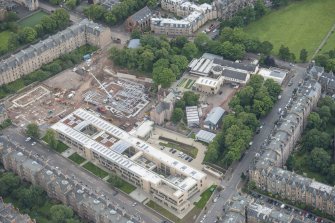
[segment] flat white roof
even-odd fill
[[[204,77],[199,77],[195,83],[195,84],[208,86],[211,87],[216,87],[219,83],[220,82],[216,79]]]
[[[78,131],[63,123],[64,120],[74,115],[111,135],[116,138],[130,143],[132,147],[136,148],[136,149],[168,166],[177,170],[177,172],[183,173],[187,177],[189,177],[197,181],[202,180],[206,175],[206,174],[191,167],[181,162],[159,150],[147,143],[137,138],[132,136],[127,132],[102,119],[83,109],[80,108],[75,111],[51,127],[53,129],[67,136],[88,148],[96,152],[106,158],[116,162],[125,168],[150,181],[155,184],[159,183],[162,180],[167,181],[167,179],[160,176],[157,173],[150,171],[131,160],[129,158],[115,152],[109,148],[101,144],[90,138],[82,132]]]
[[[153,128],[154,122],[149,120],[147,120],[143,122],[137,129],[135,133],[138,137],[142,137],[142,138],[146,136],[147,134],[153,130]]]

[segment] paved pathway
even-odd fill
[[[322,41],[319,46],[314,53],[312,57],[312,59],[316,56],[323,47],[327,42],[327,41],[330,37],[332,34],[335,35],[335,33],[332,33],[335,31],[335,22],[334,24],[325,37]]]

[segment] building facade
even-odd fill
[[[299,202],[320,210],[331,215],[335,215],[335,188],[315,181],[284,169],[284,164],[296,143],[300,137],[306,125],[308,115],[316,105],[321,95],[321,85],[313,79],[309,79],[300,86],[289,105],[286,111],[283,112],[282,117],[277,125],[268,144],[263,149],[262,154],[258,157],[254,166],[249,171],[249,176],[251,181],[255,182],[256,186],[260,189],[294,202]]]
[[[172,36],[180,36],[178,35],[187,36],[191,36],[203,25],[208,21],[212,20],[217,18],[217,10],[215,4],[210,5],[205,3],[206,4],[197,5],[191,2],[183,0],[162,0],[161,5],[162,9],[173,13],[179,16],[184,18],[180,20],[168,18],[154,17],[151,20],[151,29],[153,33],[158,34]]]
[[[1,196],[0,198],[0,222],[5,223],[36,223],[36,221],[31,219],[27,214],[21,214],[17,208],[16,208],[11,204],[5,204]]]
[[[194,84],[193,87],[197,91],[209,94],[217,94],[219,91],[223,83],[223,78],[215,79],[207,77],[199,77]]]
[[[39,0],[15,0],[13,1],[24,6],[30,10],[28,11],[34,11],[38,9],[39,5]]]
[[[150,28],[150,22],[152,15],[152,13],[150,9],[146,6],[145,7],[138,11],[134,14],[129,17],[128,18],[126,21],[126,30],[129,32],[131,32],[136,29],[143,31],[149,28]]]
[[[20,176],[21,178],[41,187],[46,191],[49,197],[61,201],[63,204],[71,206],[75,212],[77,212],[79,216],[91,222],[108,223],[139,223],[140,221],[136,220],[121,208],[114,204],[105,197],[103,197],[95,191],[82,184],[74,179],[69,177],[61,172],[60,170],[48,165],[45,161],[33,156],[23,148],[17,147],[15,150],[9,147],[5,147],[0,143],[0,157],[5,169],[12,171]],[[24,216],[14,219],[9,223],[32,223],[36,221],[30,221]],[[8,222],[6,221],[1,221],[2,217],[7,217],[2,213],[1,201],[0,204],[0,222]],[[21,220],[14,221],[19,218]],[[14,218],[17,215],[13,215]]]
[[[59,139],[74,149],[80,154],[88,159],[97,163],[141,189],[145,192],[156,202],[163,206],[180,214],[189,211],[192,206],[190,198],[206,189],[207,185],[207,175],[179,161],[155,148],[149,144],[133,136],[119,128],[87,111],[83,109],[78,109],[51,127],[58,135]]]
[[[175,99],[175,97],[174,93],[170,92],[166,97],[155,106],[154,106],[150,112],[150,119],[156,124],[161,125],[163,124],[165,120],[170,120],[173,111]]]
[[[55,59],[62,55],[70,52],[77,48],[86,44],[94,45],[103,48],[111,41],[111,33],[110,29],[101,26],[86,19],[83,19],[80,23],[72,25],[72,26],[38,43],[31,46],[0,62],[0,85],[12,82],[38,69],[43,65],[51,62]]]

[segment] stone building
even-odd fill
[[[94,45],[103,48],[111,41],[111,33],[110,29],[101,26],[86,19],[83,19],[80,23],[72,25],[72,26],[46,39],[23,50],[0,62],[0,85],[8,83],[20,78],[25,75],[30,73],[38,69],[43,65],[51,62],[55,59],[64,54],[72,51],[77,48],[86,44]]]
[[[217,10],[214,4],[210,5],[206,3],[199,5],[183,0],[162,0],[161,5],[162,9],[173,13],[179,16],[184,18],[180,20],[168,18],[156,17],[151,18],[151,29],[153,33],[158,34],[172,36],[180,36],[178,35],[186,36],[190,36],[209,20],[217,19]]]
[[[139,220],[134,220],[134,216],[131,216],[124,211],[121,207],[118,207],[110,202],[107,198],[102,196],[93,190],[88,188],[76,180],[65,175],[58,169],[51,167],[43,160],[29,153],[22,148],[18,147],[15,150],[9,147],[6,147],[0,144],[0,158],[6,170],[12,171],[20,176],[21,178],[41,187],[46,191],[49,197],[61,201],[63,204],[71,206],[76,213],[81,217],[91,222],[108,223],[139,223]],[[2,211],[1,201],[0,204],[0,222],[11,223],[34,223],[25,216],[19,216],[19,213],[13,214],[12,218],[8,218],[7,212]],[[12,221],[2,221],[2,217],[6,217]]]
[[[300,202],[322,211],[331,215],[335,215],[335,188],[315,181],[284,169],[284,165],[289,155],[303,131],[306,124],[308,115],[316,105],[321,94],[321,85],[313,79],[307,79],[299,88],[297,93],[289,104],[286,111],[284,110],[281,118],[268,143],[263,149],[263,153],[256,159],[256,163],[249,171],[249,176],[251,181],[255,182],[256,186],[260,189],[294,202]]]
[[[165,120],[170,120],[173,110],[174,106],[175,98],[174,94],[172,92],[168,94],[163,100],[159,101],[157,105],[153,107],[151,111],[150,112],[150,119],[156,124],[161,125],[163,124]]]
[[[39,5],[39,0],[15,0],[13,1],[24,6],[30,10],[28,11],[34,11],[38,9]]]
[[[138,11],[134,14],[129,17],[128,18],[126,21],[126,27],[127,31],[131,32],[136,29],[138,29],[141,31],[143,31],[149,28],[150,28],[150,20],[152,16],[152,13],[150,9],[146,6],[145,7]]]
[[[27,214],[21,214],[18,209],[13,206],[12,204],[5,204],[1,196],[0,198],[0,222],[3,223],[36,223],[36,221],[31,219]]]

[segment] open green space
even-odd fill
[[[69,148],[67,145],[62,142],[58,140],[57,145],[57,147],[56,148],[52,148],[50,145],[49,147],[59,153],[61,153],[65,151]],[[49,144],[49,143],[46,138],[45,136],[41,139],[44,141],[48,144]]]
[[[74,162],[78,164],[80,164],[84,162],[85,161],[87,160],[78,154],[76,153],[75,153],[70,156],[68,158]]]
[[[189,80],[185,86],[186,89],[190,89],[193,85],[195,82],[195,80],[190,80],[189,78]]]
[[[39,11],[25,18],[18,22],[19,25],[23,27],[27,27],[28,26],[32,27],[37,24],[40,23],[40,22],[43,17],[48,15],[47,13],[42,11]]]
[[[320,1],[310,0],[304,0],[302,1],[297,1],[289,4],[288,6],[272,12],[246,27],[245,30],[250,36],[258,38],[263,41],[270,41],[274,46],[273,53],[277,55],[279,49],[282,44],[286,46],[299,58],[300,50],[304,48],[308,51],[310,58],[323,39],[327,34],[335,22],[334,12],[335,10],[335,0],[324,0]]]
[[[84,167],[84,168],[92,173],[102,179],[106,177],[107,175],[108,177],[108,173],[97,166],[90,162],[89,162],[82,166]]]
[[[209,199],[214,191],[215,191],[216,185],[213,185],[206,190],[200,195],[201,197],[201,199],[197,202],[195,204],[196,207],[202,209],[205,207]]]
[[[178,83],[178,87],[180,87],[184,85],[184,83],[189,79],[184,78]]]
[[[192,157],[192,158],[196,158],[198,151],[198,149],[196,147],[181,143],[164,137],[158,137],[163,140],[168,141],[167,143],[163,142],[160,142],[159,145],[164,146],[178,150]]]
[[[176,223],[178,223],[183,222],[173,214],[153,201],[151,199],[146,205],[151,208],[153,209],[167,218],[171,220]]]
[[[113,186],[119,189],[128,194],[129,194],[135,190],[136,188],[136,187],[124,180],[118,176],[114,174],[110,174],[110,176],[108,180],[106,181],[109,183]]]
[[[7,50],[8,46],[8,41],[10,37],[10,32],[8,31],[2,31],[4,32],[0,32],[0,51],[4,51]]]
[[[325,53],[331,50],[334,50],[335,48],[335,32],[333,33],[332,33],[328,40],[327,41],[327,42],[320,51],[320,53]]]

